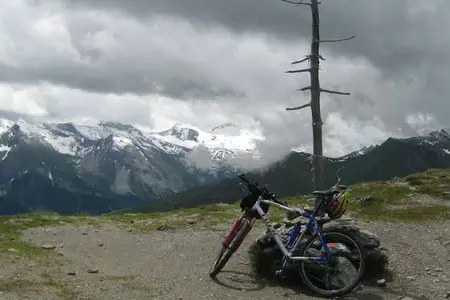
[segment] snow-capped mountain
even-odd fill
[[[62,212],[69,212],[86,210],[99,212],[130,205],[187,189],[202,184],[212,183],[232,175],[239,171],[227,161],[243,153],[257,154],[255,143],[263,138],[255,128],[241,129],[232,124],[225,124],[208,131],[201,130],[188,124],[180,123],[166,130],[157,132],[142,130],[130,125],[113,122],[99,122],[88,124],[62,123],[41,123],[28,121],[20,118],[14,121],[0,117],[0,212],[15,212],[41,208],[56,210]],[[196,159],[207,159],[210,163],[207,168],[199,168],[190,161],[190,154],[201,148],[206,157],[196,156]],[[55,199],[51,194],[59,194],[64,199]],[[233,128],[232,134],[228,131]]]
[[[177,154],[188,152],[201,145],[210,150],[211,158],[215,158],[217,162],[227,157],[219,154],[227,153],[231,155],[237,155],[241,152],[254,152],[257,157],[255,142],[264,138],[256,128],[242,129],[233,124],[224,124],[216,127],[209,131],[204,131],[194,126],[184,123],[176,124],[169,129],[159,132],[138,130],[135,126],[112,122],[99,122],[93,125],[66,123],[31,123],[21,119],[15,122],[0,117],[0,136],[14,126],[18,126],[23,134],[29,138],[49,146],[59,153],[74,156],[82,156],[89,151],[94,142],[112,136],[115,147],[122,149],[129,147],[155,148],[171,154]],[[232,133],[224,131],[229,128],[233,128]]]
[[[450,168],[450,130],[438,130],[423,136],[404,138],[389,138],[379,145],[370,146],[341,157],[324,159],[324,188],[328,188],[336,183],[338,171],[343,184],[348,185],[369,181],[390,180],[396,177],[403,177],[416,172],[422,172],[431,168]],[[272,164],[268,167],[247,174],[248,178],[268,185],[272,191],[280,197],[296,197],[300,195],[310,195],[313,190],[311,167],[311,154],[297,150],[290,153],[283,159]],[[135,208],[134,211],[158,211],[171,209],[170,203],[180,203],[179,208],[186,208],[196,206],[200,204],[223,203],[234,203],[238,197],[243,196],[236,187],[238,179],[229,179],[207,187],[196,187],[189,191],[176,194],[159,200],[154,203]],[[433,191],[438,198],[440,193],[448,193],[448,187],[443,185],[439,187],[433,187]],[[422,186],[423,182],[417,182]]]

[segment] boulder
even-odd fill
[[[366,275],[373,278],[387,271],[388,262],[388,258],[386,250],[380,246],[380,238],[375,234],[367,230],[360,230],[355,219],[347,218],[340,218],[342,219],[333,220],[323,226],[323,229],[337,228],[342,231],[347,231],[353,233],[363,246],[367,254],[365,271]],[[250,249],[253,267],[257,274],[263,277],[273,277],[276,270],[280,269],[282,256],[281,252],[277,245],[267,232],[258,237]],[[279,223],[272,224],[280,234],[285,236],[298,219],[290,220],[286,218]]]

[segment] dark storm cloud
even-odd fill
[[[450,25],[447,14],[450,9],[450,1],[444,0],[423,1],[415,0],[388,0],[370,1],[342,0],[336,1],[324,0],[320,6],[322,38],[337,38],[356,35],[356,39],[350,41],[323,45],[322,52],[326,56],[335,58],[339,55],[351,59],[363,57],[369,60],[373,66],[382,72],[384,80],[408,88],[408,82],[420,82],[424,89],[409,99],[410,103],[417,111],[432,111],[440,119],[444,119],[450,107],[444,96],[450,93],[447,83],[450,79],[447,71],[450,67],[450,56],[448,52],[450,40],[444,37]],[[311,15],[308,7],[298,7],[276,0],[231,0],[223,1],[201,0],[178,1],[156,0],[149,1],[127,0],[92,0],[64,1],[69,7],[97,8],[102,10],[119,11],[124,12],[145,22],[161,16],[180,18],[198,26],[199,29],[222,27],[236,34],[255,33],[263,33],[275,38],[272,42],[276,43],[277,39],[281,42],[293,45],[310,37],[311,28]],[[180,90],[189,89],[189,85],[196,86],[191,81],[188,85],[180,84]],[[206,85],[201,85],[207,95],[211,94]],[[369,99],[370,95],[361,91],[360,96]],[[233,87],[229,85],[224,91],[232,93]],[[392,105],[396,105],[396,100],[392,98]],[[307,53],[297,53],[299,57]],[[175,91],[173,95],[182,95]],[[173,78],[175,82],[181,78]],[[172,89],[177,84],[170,85]]]
[[[377,1],[365,0],[342,0],[336,1],[324,0],[320,6],[321,32],[323,38],[335,38],[356,35],[356,40],[325,46],[345,56],[360,55],[370,58],[379,68],[407,70],[437,61],[439,56],[446,53],[449,42],[441,36],[442,29],[449,23],[446,13],[450,10],[450,2],[445,0],[424,1],[412,0],[381,0]],[[292,41],[308,37],[311,31],[311,20],[309,8],[305,7],[300,8],[277,0],[233,0],[223,1],[201,0],[178,1],[156,0],[149,1],[131,0],[100,0],[94,1],[79,0],[67,2],[71,5],[100,7],[111,10],[120,9],[143,19],[148,19],[158,15],[166,15],[175,16],[205,26],[223,26],[237,33],[248,32],[262,32],[274,35],[282,39]]]
[[[131,92],[138,95],[145,95],[151,93],[159,93],[170,97],[181,98],[209,99],[219,95],[224,96],[243,96],[238,94],[230,88],[214,88],[214,85],[199,78],[192,78],[181,76],[178,78],[168,77],[164,78],[164,74],[153,74],[144,76],[140,73],[126,72],[130,70],[119,70],[116,72],[109,72],[105,70],[92,69],[75,65],[55,65],[57,64],[42,68],[30,68],[26,67],[16,68],[9,66],[0,65],[0,81],[6,83],[18,83],[35,84],[41,82],[47,82],[72,88],[76,88],[97,93],[106,93],[125,94]],[[157,82],[162,88],[157,87],[153,82]]]
[[[1,27],[0,34],[0,80],[6,83],[26,83],[30,86],[15,94],[11,87],[4,87],[0,104],[24,109],[31,102],[50,115],[67,117],[83,114],[126,120],[163,124],[187,119],[200,127],[212,128],[222,121],[233,121],[238,114],[258,121],[266,136],[265,157],[276,158],[296,145],[309,144],[311,134],[310,110],[286,112],[285,106],[305,104],[310,92],[296,93],[296,89],[308,84],[308,74],[287,75],[283,73],[293,61],[308,53],[311,16],[307,7],[298,8],[277,0],[154,0],[150,1],[78,0],[51,0],[38,2],[32,6],[28,0],[17,0],[14,5],[8,3],[0,12]],[[445,14],[449,11],[450,2],[442,0],[425,1],[411,0],[382,1],[356,0],[324,0],[321,9],[321,32],[323,38],[338,38],[356,34],[356,39],[341,43],[325,44],[320,48],[327,60],[322,63],[321,82],[324,87],[352,92],[350,98],[323,94],[322,103],[325,136],[333,135],[325,144],[327,149],[345,149],[380,141],[386,136],[398,133],[414,134],[408,121],[427,126],[450,126],[447,114],[450,109],[448,75],[450,56],[447,52],[450,42],[445,36],[450,26]],[[47,87],[38,86],[41,81],[49,82]]]

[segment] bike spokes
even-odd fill
[[[357,241],[348,235],[337,232],[324,233],[324,239],[327,244],[330,253],[327,260],[320,262],[311,261],[301,263],[301,268],[302,278],[309,287],[323,295],[340,294],[353,288],[359,281],[362,275],[363,270],[364,258],[363,250]],[[310,257],[320,257],[326,255],[321,243],[319,237],[315,237],[304,248],[303,256]]]

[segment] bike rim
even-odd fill
[[[325,233],[324,238],[327,244],[344,244],[348,247],[351,244],[350,254],[347,253],[345,260],[346,268],[339,268],[338,264],[342,263],[342,260],[339,260],[340,256],[331,255],[331,262],[337,264],[334,266],[328,262],[301,262],[301,269],[305,279],[309,285],[324,293],[338,293],[352,288],[359,280],[363,271],[363,255],[362,250],[354,239],[344,234],[337,232]],[[323,256],[324,255],[321,243],[319,237],[316,237],[307,244],[303,256]],[[345,275],[337,274],[335,269],[344,269],[344,271],[351,271],[350,263],[356,270],[350,280],[348,274]],[[333,239],[332,236],[339,237],[338,242]],[[344,279],[349,281],[345,284],[341,285]],[[315,250],[309,255],[308,254],[309,249]],[[355,253],[360,258],[355,260]],[[352,262],[357,262],[355,266]],[[332,247],[330,250],[335,251]],[[337,258],[336,262],[332,261]],[[323,281],[327,279],[327,283]],[[322,276],[325,278],[320,279]]]

